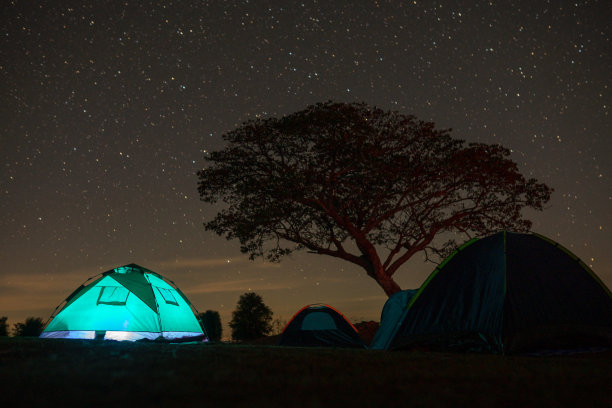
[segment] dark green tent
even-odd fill
[[[287,324],[282,333],[279,340],[278,345],[285,346],[314,347],[351,347],[364,348],[366,347],[355,328],[340,312],[328,305],[317,304],[315,305],[308,305],[299,310]]]
[[[591,347],[612,347],[612,297],[610,291],[584,263],[562,246],[542,235],[501,232],[488,237],[470,241],[443,262],[428,278],[418,291],[409,301],[399,325],[386,342],[390,349],[422,347],[430,349],[491,351],[501,353],[513,353],[552,349],[575,349]]]

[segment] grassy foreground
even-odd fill
[[[254,346],[187,344],[183,345],[118,342],[0,338],[0,400],[5,407],[80,406],[189,406],[308,407],[352,405],[358,407],[434,406],[509,407],[609,406],[612,377],[612,351],[565,356],[540,357],[420,352],[391,352],[337,349],[284,348],[272,346]]]

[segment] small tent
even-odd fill
[[[58,313],[52,317],[40,336],[44,338],[68,338],[126,340],[155,339],[182,340],[189,339],[208,340],[197,316],[197,312],[183,293],[170,281],[158,274],[135,264],[130,264],[113,269],[91,278],[72,293],[57,309]]]
[[[418,291],[408,301],[400,320],[378,343],[391,349],[421,347],[433,349],[490,351],[500,353],[528,352],[549,349],[573,349],[602,346],[612,347],[612,296],[609,290],[582,261],[557,243],[541,235],[501,232],[488,237],[470,241],[449,257],[430,275]]]
[[[343,347],[364,348],[366,347],[355,328],[340,312],[328,305],[317,304],[315,305],[308,305],[299,310],[287,324],[284,329],[280,337],[278,344],[282,346],[315,347]]]

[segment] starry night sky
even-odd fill
[[[510,148],[522,172],[556,189],[544,213],[529,213],[536,231],[557,240],[590,265],[608,286],[612,286],[612,196],[611,39],[612,7],[608,1],[275,1],[12,1],[2,2],[0,55],[1,100],[0,315],[8,316],[11,324],[33,315],[46,319],[60,302],[90,276],[133,261],[173,280],[199,310],[218,310],[226,324],[240,294],[252,289],[261,295],[279,319],[286,320],[303,305],[316,302],[330,303],[353,321],[378,320],[386,297],[378,285],[350,263],[311,254],[296,254],[278,264],[250,261],[239,252],[238,244],[204,231],[202,224],[216,209],[199,201],[196,174],[208,152],[223,147],[221,135],[251,118],[284,115],[321,101],[362,102],[434,121],[439,128],[453,128],[453,136],[470,141],[500,143]],[[418,287],[435,266],[418,258],[405,265],[395,277],[403,288]]]

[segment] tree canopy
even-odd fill
[[[528,231],[532,223],[521,214],[524,208],[542,210],[552,191],[549,187],[533,178],[527,179],[521,175],[509,149],[496,144],[470,143],[452,138],[449,130],[436,129],[434,123],[417,120],[414,116],[383,110],[360,103],[342,103],[326,102],[283,117],[251,120],[223,135],[227,147],[209,154],[207,167],[198,172],[198,190],[202,201],[209,203],[223,202],[227,205],[205,224],[205,228],[229,239],[238,239],[243,253],[276,261],[295,250],[306,249],[311,252],[341,258],[361,267],[390,295],[400,290],[392,277],[405,262],[423,250],[428,259],[442,258],[468,238],[486,235],[499,230]]]
[[[261,296],[253,292],[247,292],[240,296],[236,309],[232,313],[232,319],[229,324],[232,331],[232,340],[245,341],[258,339],[268,334],[273,329],[271,324],[273,313],[263,301]]]

